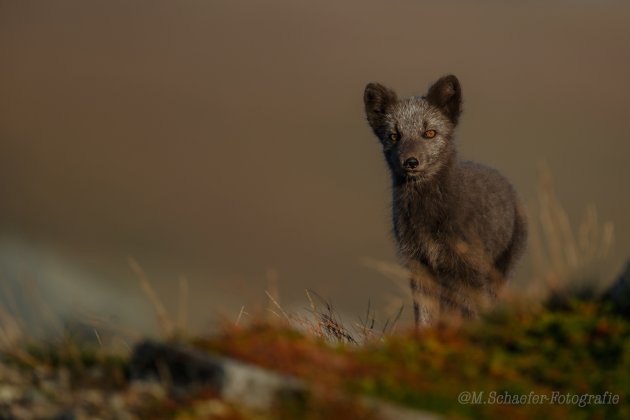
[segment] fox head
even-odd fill
[[[441,78],[430,87],[426,95],[399,99],[393,91],[377,83],[371,83],[366,86],[364,94],[365,110],[369,124],[382,143],[385,156],[395,181],[428,181],[443,168],[451,162],[455,155],[455,147],[453,143],[453,134],[461,112],[462,93],[458,79],[453,74]]]

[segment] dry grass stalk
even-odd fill
[[[154,309],[158,318],[158,322],[163,338],[171,338],[175,332],[174,325],[165,308],[151,284],[148,278],[141,267],[135,259],[129,256],[128,261],[131,268],[136,275],[145,294],[153,306]]]
[[[291,319],[289,316],[280,305],[277,300],[273,297],[269,291],[265,291],[265,293],[271,302],[276,306],[288,323],[291,323]],[[269,308],[268,309],[269,311],[274,314],[279,318],[281,316],[274,311]]]
[[[188,327],[188,318],[187,314],[188,304],[189,286],[188,279],[184,276],[179,276],[179,291],[178,314],[178,320],[177,325],[179,331],[183,332],[187,331]]]
[[[244,315],[248,315],[245,311],[245,305],[243,305],[240,310],[236,320],[235,322],[235,326],[239,326],[241,320],[243,316]]]
[[[576,286],[575,281],[586,274],[603,266],[604,261],[609,255],[614,243],[613,224],[609,222],[599,223],[595,205],[587,206],[585,217],[575,227],[571,225],[567,212],[560,202],[555,191],[551,174],[547,166],[541,165],[537,201],[530,208],[529,216],[530,222],[529,246],[536,279],[543,282],[543,293],[567,290]]]

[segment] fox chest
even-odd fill
[[[395,215],[393,224],[395,237],[399,253],[402,258],[406,260],[416,260],[426,265],[431,268],[437,268],[445,255],[449,246],[449,234],[439,223],[431,224],[424,223],[420,220],[415,220],[404,215]]]

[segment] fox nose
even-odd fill
[[[408,158],[404,161],[403,166],[405,169],[412,170],[418,167],[419,166],[419,162],[417,158],[413,157],[409,157],[411,158]]]

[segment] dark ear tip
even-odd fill
[[[389,102],[394,101],[396,97],[395,93],[384,86],[380,84],[375,82],[371,82],[366,85],[364,92],[364,100],[367,102],[380,101],[385,102]]]
[[[458,79],[455,75],[451,74],[448,75],[441,78],[441,83],[448,83],[455,91],[459,91],[461,89],[459,80]]]
[[[364,90],[366,94],[369,93],[377,91],[381,91],[383,90],[383,86],[378,83],[374,82],[371,82],[366,85],[365,90]]]
[[[367,84],[364,90],[364,100],[366,103],[371,102],[378,96],[377,91],[376,84],[372,83],[368,83],[370,84]]]
[[[462,91],[460,83],[456,76],[451,74],[439,78],[429,89],[428,97],[432,100],[441,103],[445,98],[455,96],[460,97]]]
[[[450,118],[452,122],[456,123],[461,112],[462,90],[459,81],[456,76],[449,74],[450,75],[443,76],[430,87],[426,99],[427,97],[428,102],[440,107],[446,115]]]

